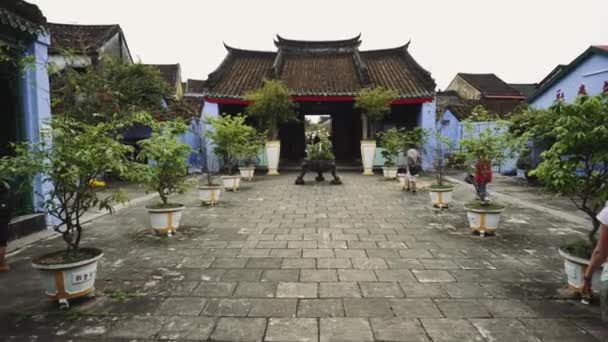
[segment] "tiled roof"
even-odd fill
[[[58,53],[66,49],[81,53],[95,53],[100,48],[112,37],[117,33],[121,32],[120,25],[77,25],[67,24],[49,23],[48,25],[51,35],[51,39],[50,54]]]
[[[197,94],[202,94],[205,90],[207,87],[207,80],[188,79],[184,88],[184,93]]]
[[[6,25],[17,31],[24,32],[27,34],[34,35],[44,31],[47,20],[37,6],[21,0],[3,0],[0,3],[0,25]]]
[[[536,83],[527,83],[525,84],[510,84],[508,85],[517,90],[524,96],[527,98],[531,97],[536,91],[537,90],[539,85]]]
[[[289,40],[278,36],[275,42],[278,52],[253,51],[237,49],[226,46],[228,53],[224,60],[216,70],[209,75],[208,88],[205,93],[209,97],[242,99],[247,91],[259,88],[263,83],[263,78],[275,78],[284,82],[293,95],[330,96],[355,95],[363,88],[373,86],[382,86],[396,90],[402,98],[433,97],[436,84],[428,72],[418,65],[407,50],[408,45],[392,49],[369,51],[359,51],[358,47],[360,43],[359,36],[349,39],[334,41],[311,41]]]
[[[496,96],[519,97],[523,97],[523,95],[517,90],[511,87],[506,83],[494,74],[477,74],[459,73],[456,75],[463,79],[472,86],[482,93],[482,96]]]
[[[522,104],[522,101],[518,99],[491,99],[472,100],[464,99],[459,96],[457,92],[453,91],[446,91],[436,93],[436,104],[437,112],[440,113],[445,112],[446,109],[450,111],[460,121],[465,120],[471,116],[472,109],[481,104],[488,112],[496,114],[503,118],[508,118],[512,112],[519,108]]]
[[[176,84],[178,80],[181,81],[180,74],[180,63],[176,64],[150,64],[150,66],[155,68],[159,70],[161,76],[167,83],[170,87],[173,92],[175,92]]]

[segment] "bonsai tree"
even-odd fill
[[[385,167],[394,167],[396,164],[396,160],[399,154],[402,149],[404,142],[404,132],[399,130],[395,128],[392,128],[378,134],[380,141],[381,147],[383,147],[382,155],[385,161],[384,164]]]
[[[443,135],[441,129],[437,128],[433,133],[433,148],[434,152],[433,165],[435,172],[436,180],[435,184],[430,185],[435,188],[445,188],[445,175],[447,166],[446,159],[446,152],[452,149],[453,143],[451,139]]]
[[[67,117],[53,119],[48,130],[43,132],[41,142],[31,142],[15,145],[15,157],[3,157],[0,161],[0,169],[5,170],[8,175],[17,176],[42,174],[44,184],[48,184],[48,191],[41,193],[42,203],[48,214],[55,219],[54,230],[60,233],[67,246],[67,255],[63,255],[63,259],[78,258],[77,254],[71,257],[79,248],[82,237],[82,216],[89,210],[95,207],[113,212],[112,203],[127,200],[120,190],[103,197],[92,184],[97,176],[105,172],[113,172],[129,180],[138,179],[142,171],[141,166],[128,160],[127,156],[132,152],[133,148],[120,142],[121,137],[117,134],[123,127],[115,123],[83,123]],[[52,146],[48,142],[52,141]]]
[[[252,133],[252,128],[245,124],[245,116],[238,116],[224,115],[222,116],[208,119],[209,123],[212,125],[213,129],[206,133],[207,137],[213,141],[215,145],[214,152],[223,162],[223,166],[231,176],[238,162],[238,158],[243,155]]]
[[[307,160],[323,160],[332,161],[336,159],[332,151],[332,144],[329,138],[329,134],[326,129],[321,128],[317,128],[306,132],[306,136],[307,144],[306,148]]]
[[[143,161],[148,160],[147,168],[141,180],[148,190],[158,192],[162,203],[148,207],[152,209],[158,209],[173,208],[179,205],[169,203],[168,199],[172,194],[185,192],[188,188],[189,183],[186,179],[187,175],[187,161],[192,151],[190,146],[179,141],[179,136],[187,131],[187,127],[182,121],[178,120],[151,124],[153,131],[151,137],[140,141],[141,151],[138,158]]]
[[[246,166],[254,166],[258,160],[258,156],[260,152],[263,148],[266,140],[266,132],[260,133],[256,131],[253,127],[248,126],[244,138],[245,143],[241,147],[238,157]]]
[[[515,145],[509,142],[510,137],[507,131],[506,123],[499,121],[477,133],[473,124],[470,122],[465,122],[465,138],[461,139],[461,147],[465,154],[468,164],[474,166],[474,178],[473,183],[479,204],[483,206],[490,206],[490,202],[487,197],[487,184],[492,181],[492,166],[496,163],[503,160],[508,156],[515,152]]]
[[[251,117],[257,118],[263,130],[267,130],[269,140],[278,140],[278,129],[280,124],[284,122],[296,119],[296,113],[294,110],[289,91],[285,85],[280,80],[265,80],[263,86],[256,90],[247,93],[245,98],[252,103],[247,107],[246,112]]]
[[[384,88],[379,86],[380,87],[366,88],[360,91],[360,92],[355,99],[355,108],[360,109],[367,118],[370,124],[371,139],[375,139],[377,128],[379,124],[386,114],[390,112],[390,102],[399,96],[395,91]],[[363,139],[368,139],[368,132],[364,132]]]
[[[595,96],[580,95],[573,103],[567,103],[559,99],[552,107],[542,112],[538,111],[531,115],[551,116],[553,120],[544,120],[540,118],[528,130],[534,139],[547,138],[555,142],[541,155],[544,159],[531,174],[539,178],[546,189],[552,192],[568,196],[578,209],[587,214],[592,222],[592,229],[589,233],[587,242],[579,242],[569,245],[565,249],[575,255],[586,258],[590,257],[596,242],[595,236],[600,226],[596,217],[603,207],[608,199],[608,130],[608,94]],[[549,126],[537,127],[541,123]]]

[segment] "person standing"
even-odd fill
[[[418,149],[414,148],[409,148],[406,153],[407,178],[406,185],[406,190],[411,191],[415,194],[417,189],[416,184],[417,178],[422,168],[422,157]]]
[[[599,238],[596,246],[594,250],[588,267],[585,273],[582,290],[583,294],[587,294],[591,293],[592,279],[593,274],[601,265],[607,261],[608,257],[608,201],[607,204],[601,212],[597,215],[597,219],[600,223],[599,234]],[[608,323],[608,267],[604,267],[601,277],[600,299],[601,315],[603,321]]]

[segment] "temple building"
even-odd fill
[[[354,98],[362,88],[381,86],[395,91],[400,95],[392,103],[391,114],[383,121],[383,128],[429,126],[434,125],[435,101],[435,82],[430,73],[418,64],[408,51],[409,43],[395,48],[363,51],[359,49],[361,43],[360,36],[344,40],[324,41],[307,41],[286,39],[278,35],[275,41],[276,51],[256,51],[239,49],[225,45],[228,53],[216,70],[209,75],[203,94],[203,115],[235,114],[244,112],[248,103],[245,99],[246,92],[261,87],[264,79],[279,79],[290,89],[300,121],[283,124],[280,128],[281,147],[281,159],[289,161],[300,161],[305,155],[304,121],[305,115],[331,115],[332,139],[336,159],[343,163],[353,163],[360,159],[360,139],[369,125],[358,110],[354,108]]]

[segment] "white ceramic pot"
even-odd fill
[[[206,185],[202,186],[199,186],[199,198],[204,204],[214,205],[218,203],[220,199],[221,190],[221,186],[217,185]]]
[[[236,191],[239,189],[241,177],[240,175],[235,175],[231,176],[221,176],[222,182],[223,182],[223,186],[226,191]]]
[[[433,205],[438,208],[447,208],[452,200],[453,188],[447,188],[443,189],[430,187],[429,192],[430,198]]]
[[[465,205],[465,209],[467,212],[467,217],[469,224],[470,228],[475,232],[479,232],[480,235],[485,236],[486,233],[494,233],[497,229],[499,225],[500,219],[501,214],[504,208],[498,209],[486,209],[470,208]]]
[[[389,179],[395,179],[397,176],[398,167],[383,167],[383,172],[384,178]]]
[[[151,227],[159,234],[165,234],[170,235],[174,234],[179,226],[184,206],[180,205],[179,207],[158,209],[146,208],[149,214]]]
[[[559,248],[559,253],[564,259],[564,267],[567,277],[568,285],[577,292],[581,291],[583,283],[583,278],[589,264],[589,260],[584,259],[574,256]],[[608,266],[608,263],[604,263],[604,265],[595,271],[592,276],[592,288],[593,292],[600,292],[601,275],[603,268]]]
[[[376,146],[376,140],[361,140],[361,151],[362,161],[364,172],[363,170],[363,175],[373,175],[373,166],[375,154]]]
[[[403,173],[398,173],[397,176],[399,183],[399,185],[403,187],[404,189],[406,186],[407,174]]]
[[[87,248],[99,254],[88,259],[76,262],[61,264],[47,265],[34,261],[32,264],[33,268],[38,269],[43,287],[46,295],[53,300],[58,300],[60,307],[65,309],[69,308],[69,299],[77,298],[89,295],[94,295],[94,288],[97,270],[98,260],[103,256],[103,252],[99,249]]]
[[[239,167],[239,171],[242,178],[251,181],[254,176],[255,168],[254,166],[242,166],[244,167]]]
[[[268,175],[279,175],[278,170],[280,154],[281,145],[280,141],[276,140],[274,141],[267,141],[265,145],[266,152],[267,158]]]

